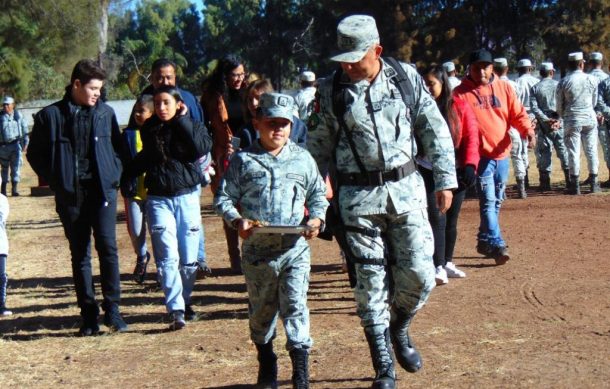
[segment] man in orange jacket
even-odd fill
[[[465,99],[472,107],[480,125],[480,152],[481,158],[478,168],[478,187],[480,207],[480,222],[477,247],[479,253],[494,259],[497,265],[504,265],[510,258],[505,241],[502,236],[499,224],[499,211],[505,196],[505,189],[508,177],[511,140],[508,132],[511,126],[516,128],[522,136],[528,138],[530,148],[535,146],[534,128],[524,108],[508,83],[495,77],[493,73],[493,61],[491,53],[484,49],[471,52],[469,71],[468,75],[454,91],[455,96]]]

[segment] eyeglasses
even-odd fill
[[[246,77],[246,74],[244,73],[230,73],[229,76],[230,78],[235,79],[242,79]]]

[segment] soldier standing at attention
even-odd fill
[[[294,114],[301,120],[306,123],[312,111],[313,107],[312,103],[313,103],[315,97],[316,89],[315,85],[316,77],[314,73],[310,71],[305,71],[300,74],[300,80],[302,89],[300,89],[294,98],[295,105]]]
[[[259,369],[257,383],[257,388],[277,388],[277,357],[273,350],[278,314],[283,321],[287,340],[286,346],[291,358],[293,370],[292,380],[293,388],[304,389],[309,387],[308,366],[308,355],[312,342],[309,331],[309,312],[306,304],[310,270],[310,249],[306,240],[316,237],[323,224],[328,203],[325,198],[325,186],[314,161],[308,152],[289,140],[293,117],[293,98],[287,95],[275,93],[266,93],[261,96],[253,123],[260,137],[249,147],[234,155],[217,191],[214,200],[215,211],[230,225],[237,230],[243,240],[242,267],[248,291],[250,335],[258,350]],[[306,203],[309,211],[309,216],[303,236],[296,234],[253,234],[256,221],[277,225],[302,226]]]
[[[455,64],[451,61],[449,61],[442,64],[443,69],[445,70],[448,76],[449,85],[451,90],[452,90],[461,83],[460,79],[456,77],[456,71]]]
[[[610,92],[608,88],[610,85],[610,77],[602,69],[603,56],[602,53],[596,52],[590,53],[589,62],[592,68],[588,74],[595,76],[599,80],[598,89],[598,104],[596,108],[598,123],[598,136],[606,166],[610,173],[610,137],[608,134],[608,127],[610,124],[610,109],[607,107],[610,102]],[[600,185],[604,187],[610,187],[610,177],[609,180]]]
[[[531,110],[530,96],[531,92],[531,87],[539,82],[539,79],[531,75],[532,67],[532,62],[528,59],[520,59],[517,64],[517,68],[519,76],[515,81],[518,86],[518,96],[527,113],[529,118],[533,121],[535,117]],[[516,182],[524,187],[519,186],[519,191],[521,199],[526,197],[525,189],[529,188],[528,170],[529,168],[528,143],[527,138],[522,138],[515,129],[511,133],[511,139],[513,143],[513,148],[511,152],[511,156],[514,164],[517,164],[524,168],[522,179],[521,184],[518,177]],[[514,161],[518,158],[518,162]]]
[[[480,224],[477,239],[477,252],[494,259],[497,265],[503,265],[510,259],[506,243],[503,239],[499,223],[499,213],[504,197],[509,168],[508,162],[511,146],[511,139],[508,133],[511,126],[516,128],[523,138],[527,136],[531,147],[535,145],[534,129],[525,110],[515,94],[513,88],[506,82],[494,76],[492,70],[492,57],[489,51],[482,49],[471,53],[470,60],[469,74],[454,91],[454,97],[466,99],[472,107],[478,120],[481,135],[480,160],[478,167],[478,185],[480,212]]]
[[[598,121],[594,108],[597,104],[598,90],[598,80],[593,76],[584,73],[583,52],[574,52],[569,54],[568,63],[569,74],[558,83],[556,106],[559,116],[563,119],[565,143],[568,151],[568,161],[570,173],[570,182],[567,193],[575,195],[580,194],[579,176],[580,172],[580,144],[582,140],[588,166],[591,192],[595,193],[601,191],[598,179],[598,170],[599,164],[597,146]]]
[[[7,192],[6,190],[9,177],[9,167],[10,169],[10,180],[12,185],[11,196],[19,196],[18,188],[18,184],[20,180],[21,154],[26,151],[29,140],[27,122],[21,113],[15,109],[15,101],[11,96],[6,96],[3,100],[3,108],[0,112],[0,160],[2,181],[0,193],[6,196]]]
[[[564,142],[563,127],[556,111],[556,92],[558,81],[553,79],[555,72],[552,62],[543,62],[540,67],[540,73],[542,80],[531,88],[530,102],[531,108],[537,120],[537,166],[539,171],[540,181],[540,190],[545,191],[551,189],[550,178],[552,170],[552,147],[554,146],[558,157],[560,161],[566,184],[569,182],[569,173],[567,159],[567,154]]]
[[[344,227],[348,261],[354,266],[355,280],[354,290],[358,313],[368,342],[375,373],[373,388],[395,388],[395,377],[391,341],[399,364],[410,373],[421,369],[422,361],[409,336],[409,326],[416,313],[425,303],[435,284],[432,255],[434,248],[432,234],[426,211],[426,194],[423,179],[416,169],[414,160],[417,152],[416,135],[432,166],[438,209],[444,213],[451,205],[452,189],[457,188],[452,138],[446,123],[415,69],[404,63],[397,63],[411,87],[411,104],[407,105],[398,87],[399,72],[389,63],[392,59],[380,57],[382,52],[375,20],[367,15],[353,15],[342,20],[337,28],[339,54],[330,59],[341,64],[334,75],[319,82],[316,108],[309,121],[308,147],[323,172],[332,163],[337,173],[331,178],[339,188],[334,194]]]

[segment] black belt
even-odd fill
[[[19,138],[15,139],[9,142],[0,142],[0,146],[4,146],[14,144],[18,142],[19,140]]]
[[[376,171],[366,172],[365,175],[358,173],[339,173],[338,176],[339,185],[342,186],[346,185],[351,186],[380,186],[387,182],[396,182],[412,173],[416,170],[415,164],[412,160],[400,166],[388,171]]]

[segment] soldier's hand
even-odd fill
[[[237,229],[239,236],[243,239],[247,239],[251,236],[253,232],[252,230],[254,226],[253,222],[251,220],[243,218],[241,218],[234,221],[233,222],[233,226]]]
[[[536,138],[534,134],[532,134],[528,133],[527,138],[529,143],[528,146],[529,149],[533,149],[536,145]]]
[[[311,229],[306,230],[303,234],[306,240],[309,240],[316,237],[319,234],[322,223],[321,219],[317,218],[314,218],[309,220],[306,224]]]
[[[435,192],[436,202],[437,207],[442,214],[445,214],[450,207],[451,206],[453,194],[451,190],[443,190]]]

